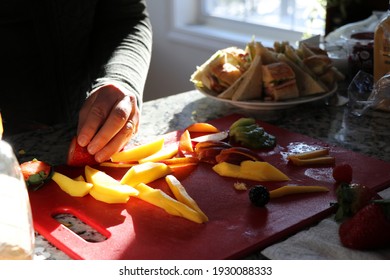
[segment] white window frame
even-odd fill
[[[277,28],[227,20],[215,18],[208,18],[207,22],[203,22],[199,17],[201,13],[201,1],[197,0],[169,0],[171,16],[171,21],[168,36],[169,39],[179,43],[186,44],[196,47],[209,50],[220,49],[235,45],[241,47],[245,46],[254,36],[257,41],[261,42],[266,46],[272,46],[275,41],[288,41],[293,44],[302,38],[303,33],[299,32]]]

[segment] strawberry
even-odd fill
[[[386,200],[377,200],[368,204],[361,209],[351,218],[342,223],[339,228],[339,235],[341,243],[348,248],[362,250],[367,250],[384,248],[390,246],[390,199]]]
[[[359,184],[353,184],[341,183],[338,187],[336,191],[338,208],[335,217],[336,221],[341,221],[347,217],[351,217],[355,214],[372,200],[382,198],[378,194],[369,188],[363,185]]]
[[[71,141],[68,152],[67,159],[67,165],[72,166],[80,166],[93,165],[97,164],[97,162],[94,157],[94,156],[89,153],[87,149],[87,147],[83,147],[79,145],[77,141],[77,137],[75,135]]]
[[[53,172],[53,168],[48,163],[34,159],[33,160],[25,162],[21,164],[20,165],[21,171],[22,173],[27,186],[32,188],[35,190],[40,188],[46,182],[51,179],[52,174]]]
[[[344,182],[345,183],[350,183],[352,182],[352,178],[353,172],[352,168],[349,164],[345,163],[341,163],[343,164],[339,164],[334,167],[333,170],[332,174],[335,181],[340,183]]]

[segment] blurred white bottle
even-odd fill
[[[20,169],[20,166],[11,147],[7,142],[0,140],[0,260],[24,260],[33,258],[34,246],[35,240],[30,203],[26,185]]]

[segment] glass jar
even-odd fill
[[[24,260],[33,258],[34,246],[35,240],[30,203],[27,188],[19,164],[11,147],[7,142],[0,140],[0,260]]]
[[[374,32],[357,32],[353,33],[347,43],[348,47],[348,58],[349,78],[351,79],[361,70],[372,75],[373,73],[373,68],[374,36]]]

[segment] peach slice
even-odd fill
[[[154,140],[150,142],[121,151],[111,156],[111,161],[114,162],[130,162],[137,161],[141,159],[149,156],[155,153],[156,153],[162,149],[164,144],[164,139],[163,137],[159,137]]]
[[[56,172],[54,172],[52,176],[52,180],[56,182],[63,191],[72,196],[77,197],[82,197],[88,194],[90,190],[93,186],[93,184],[83,181],[77,181],[63,174]]]
[[[251,150],[244,147],[233,147],[231,148],[222,150],[215,158],[217,163],[222,162],[226,162],[234,164],[239,164],[243,161],[247,160],[258,161],[262,161],[262,158],[257,154]]]
[[[205,162],[213,165],[217,163],[216,157],[226,148],[215,146],[217,147],[211,147],[206,149],[202,149],[196,152],[197,158],[198,158],[200,162]]]
[[[197,123],[194,123],[190,125],[185,129],[189,131],[189,132],[193,132],[210,133],[216,133],[220,131],[219,129],[212,125],[208,123],[200,122]]]
[[[190,134],[188,130],[185,130],[181,135],[179,141],[179,147],[180,151],[184,152],[188,152],[191,153],[194,151],[193,148]]]

